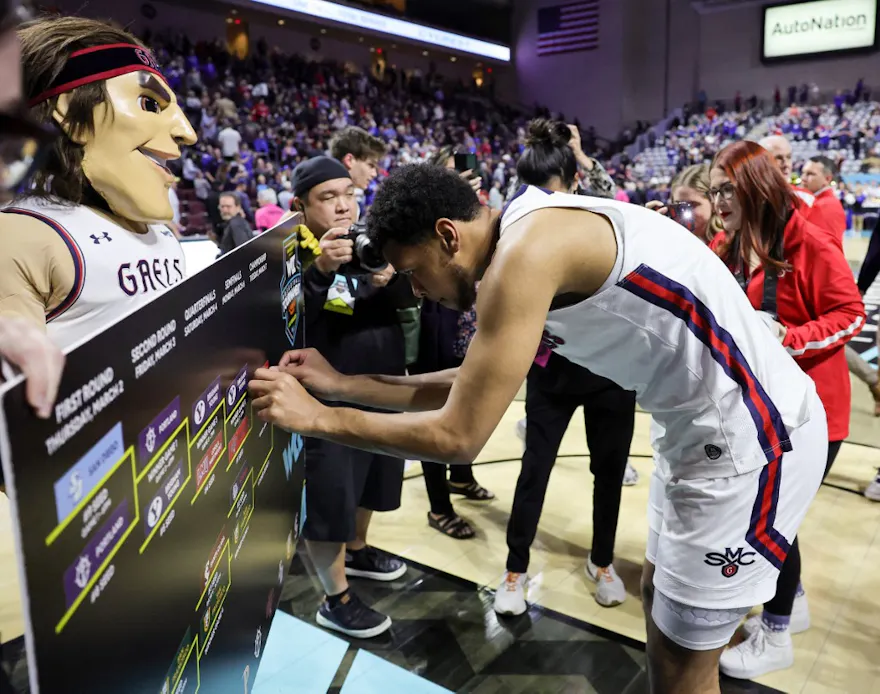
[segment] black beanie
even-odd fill
[[[318,156],[299,164],[294,170],[292,183],[294,195],[299,198],[303,197],[314,187],[327,181],[344,178],[350,180],[350,174],[343,164],[336,159],[326,156]]]

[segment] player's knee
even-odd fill
[[[653,591],[653,601],[651,615],[654,623],[663,635],[679,646],[690,651],[709,651],[723,647],[729,642],[742,619],[748,614],[749,608],[741,608],[718,610],[698,608],[681,603],[658,591]]]

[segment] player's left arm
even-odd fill
[[[481,284],[478,302],[479,321],[476,334],[443,407],[437,410],[388,414],[324,406],[309,396],[296,379],[282,371],[258,372],[252,385],[254,404],[260,417],[292,431],[387,455],[448,463],[470,463],[479,454],[503,416],[525,378],[539,346],[548,309],[559,287],[559,268],[566,262],[554,253],[535,249],[524,241],[498,251]]]
[[[815,319],[801,325],[788,327],[782,344],[794,358],[809,358],[830,350],[839,348],[860,332],[865,323],[865,307],[848,263],[842,251],[830,238],[818,240],[808,238],[805,251],[810,259],[809,275],[804,283],[803,289],[807,303],[816,315]]]

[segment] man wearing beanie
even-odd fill
[[[353,256],[353,241],[343,238],[358,217],[354,184],[347,169],[338,160],[321,156],[301,163],[293,173],[293,211],[303,212],[305,225],[320,241],[320,252],[303,274],[306,346],[318,348],[338,371],[351,375],[384,372],[405,375],[404,336],[396,315],[396,294],[411,291],[407,282],[396,281],[392,267],[375,274],[347,277],[338,272]],[[373,454],[318,439],[306,439],[306,524],[303,531],[311,557],[326,596],[315,617],[318,624],[356,638],[371,638],[389,629],[392,619],[365,605],[348,585],[348,576],[384,581],[395,581],[407,571],[405,563],[365,543],[372,512],[394,510],[400,505],[404,460]]]

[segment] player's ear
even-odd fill
[[[460,238],[459,231],[454,222],[444,218],[437,221],[435,230],[444,251],[451,255],[456,253],[460,248]]]

